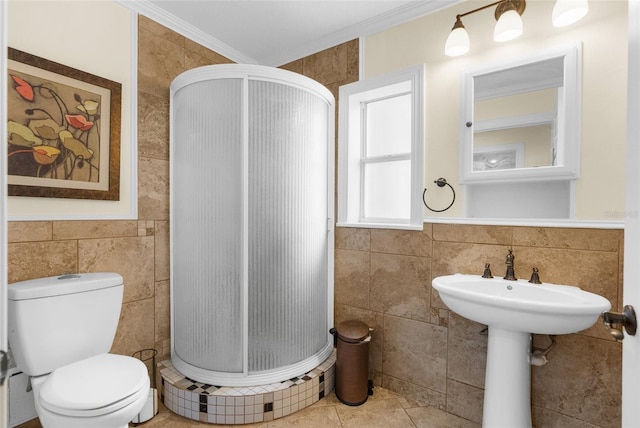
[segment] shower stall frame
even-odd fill
[[[176,144],[174,144],[174,105],[170,109],[170,236],[171,350],[172,363],[177,370],[188,377],[207,384],[223,386],[246,386],[265,385],[290,379],[307,372],[322,364],[333,353],[333,338],[328,329],[333,325],[334,309],[334,248],[335,146],[335,99],[328,89],[312,79],[290,71],[264,66],[245,64],[225,64],[201,67],[185,72],[176,77],[170,87],[170,98],[173,103],[174,93],[190,84],[213,78],[220,79],[243,79],[242,112],[243,116],[242,137],[242,235],[242,296],[243,352],[242,372],[231,373],[199,368],[183,360],[175,352],[175,312],[174,295],[175,289],[174,264],[174,242],[175,238],[174,215],[174,178],[176,173],[173,160]],[[249,230],[248,209],[249,205],[248,190],[249,136],[248,115],[249,109],[248,88],[250,80],[259,80],[283,84],[312,93],[327,103],[327,168],[326,199],[327,210],[326,273],[327,322],[326,343],[318,352],[296,363],[274,369],[262,371],[249,371],[249,315],[248,240]]]

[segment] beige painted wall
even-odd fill
[[[529,0],[523,16],[524,34],[519,39],[501,44],[492,41],[494,21],[492,10],[482,11],[462,18],[471,40],[471,51],[464,56],[452,59],[444,55],[444,44],[457,15],[485,4],[475,1],[467,1],[366,38],[364,46],[364,77],[372,77],[420,63],[426,63],[425,182],[427,186],[439,177],[445,177],[455,187],[462,202],[464,190],[458,184],[458,157],[459,151],[458,132],[460,73],[465,69],[479,64],[521,55],[553,46],[566,45],[580,40],[583,44],[581,158],[581,177],[576,187],[577,219],[611,221],[624,219],[611,216],[611,212],[624,213],[625,146],[626,142],[627,17],[627,1],[591,1],[589,14],[581,21],[572,26],[558,29],[551,26],[551,13],[554,2],[547,0]],[[446,206],[451,195],[446,192],[430,192],[430,206]],[[428,216],[460,217],[464,212],[461,204],[457,203],[448,211],[441,214],[425,212]]]
[[[120,171],[121,182],[119,202],[46,198],[8,197],[8,213],[11,219],[92,218],[135,218],[136,213],[132,211],[131,194],[132,189],[131,176],[131,101],[132,91],[131,82],[132,70],[131,57],[132,53],[131,12],[122,6],[110,1],[90,2],[54,2],[17,0],[8,3],[8,42],[10,47],[117,82],[122,85]]]

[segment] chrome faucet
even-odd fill
[[[509,252],[506,258],[505,262],[507,267],[505,276],[502,278],[506,280],[511,280],[515,281],[516,279],[514,272],[514,259],[515,257],[511,249],[509,249]]]

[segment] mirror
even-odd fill
[[[480,171],[545,166],[553,166],[557,164],[557,135],[555,131],[560,93],[563,87],[564,65],[564,57],[557,57],[546,61],[535,62],[474,77],[473,120],[473,171]]]
[[[483,65],[464,71],[461,82],[463,98],[461,105],[461,182],[496,182],[520,180],[574,179],[578,177],[579,165],[580,107],[579,74],[580,46],[575,45],[537,52],[520,58]]]

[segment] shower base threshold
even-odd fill
[[[335,368],[336,354],[335,349],[326,360],[311,371],[281,382],[264,385],[243,387],[224,387],[206,384],[192,380],[177,371],[169,359],[158,363],[161,400],[167,408],[177,414],[197,421],[218,424],[245,424],[269,421],[292,414],[317,402],[333,390],[335,382]]]

